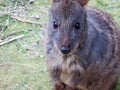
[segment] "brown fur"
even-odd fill
[[[119,75],[120,69],[120,31],[112,19],[110,15],[96,8],[84,8],[84,5],[87,4],[88,0],[52,0],[52,6],[50,10],[50,17],[48,29],[45,33],[45,45],[46,63],[47,67],[52,79],[54,86],[53,90],[113,90],[116,84]],[[67,47],[69,46],[71,50],[69,54],[65,55],[61,53],[60,49],[62,46]],[[77,23],[75,22],[80,22],[80,29],[76,30],[74,27],[74,23]],[[55,20],[58,24],[58,28],[53,28],[53,23]]]

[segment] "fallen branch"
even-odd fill
[[[11,36],[15,34],[17,34],[23,32],[23,30],[19,30],[11,32],[10,33],[4,36],[5,37]]]
[[[23,32],[25,30],[18,30],[16,31],[10,32],[10,33],[5,35],[1,34],[0,35],[0,40],[1,38],[0,42],[2,42],[4,39],[9,37],[10,36]]]
[[[6,40],[1,42],[0,45],[1,46],[5,44],[9,43],[13,41],[24,37],[24,35],[19,35],[21,36],[17,36]]]
[[[19,33],[24,31],[22,30],[17,30],[12,32],[11,32],[8,34],[6,35],[9,36]]]
[[[11,18],[15,19],[21,22],[32,24],[42,25],[42,23],[33,21],[28,20],[24,18],[22,18],[15,16],[11,16]]]

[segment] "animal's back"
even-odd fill
[[[120,31],[118,27],[111,17],[110,15],[103,11],[99,9],[95,8],[88,8],[86,9],[87,15],[87,20],[88,30],[88,34],[87,36],[88,40],[86,46],[88,50],[87,49],[87,53],[90,55],[87,55],[89,59],[88,61],[91,60],[97,60],[98,58],[102,60],[103,59],[108,58],[106,59],[111,59],[116,57],[120,57]]]
[[[88,59],[89,64],[85,66],[89,66],[88,67],[81,81],[81,85],[85,85],[85,87],[90,86],[91,86],[91,89],[89,90],[113,90],[114,84],[116,84],[117,79],[120,72],[120,30],[109,14],[99,9],[95,8],[87,8],[86,10],[87,14],[88,28],[88,41],[89,43],[87,45]],[[87,85],[85,84],[88,83]]]

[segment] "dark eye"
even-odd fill
[[[58,27],[58,23],[54,21],[53,24],[54,29],[57,29]]]
[[[80,29],[80,23],[78,21],[76,24],[75,22],[74,28],[76,29]]]

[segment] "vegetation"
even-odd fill
[[[48,18],[48,10],[50,6],[50,2],[47,0],[0,0],[0,90],[50,90],[52,87],[51,81],[47,72],[47,70],[44,61],[43,48],[43,32],[45,29],[47,24]],[[91,0],[91,2],[87,5],[91,6],[95,6],[100,8],[110,13],[117,23],[120,25],[120,0]],[[120,82],[119,82],[116,88],[116,90],[120,90]],[[5,45],[1,43],[4,42],[11,40],[12,38],[13,40],[8,43],[8,41]],[[20,37],[18,36],[23,36],[18,39],[16,39],[16,37]]]

